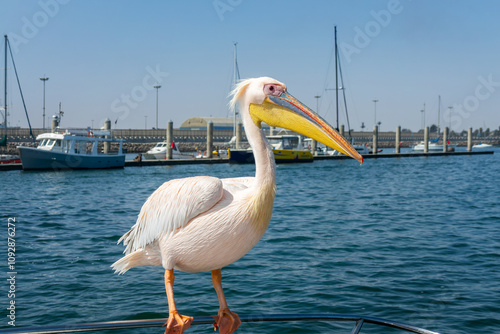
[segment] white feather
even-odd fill
[[[163,184],[150,196],[141,209],[136,224],[124,235],[119,239],[118,243],[122,242],[127,246],[124,252],[127,255],[169,234],[179,228],[183,227],[193,218],[213,207],[222,197],[222,182],[219,178],[204,176],[172,180]]]

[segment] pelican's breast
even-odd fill
[[[186,226],[160,241],[163,266],[189,272],[197,272],[208,271],[224,267],[234,262],[242,257],[252,249],[262,237],[268,227],[272,211],[275,190],[274,186],[267,189],[251,187],[242,191],[231,192],[225,189],[222,200],[209,211],[195,218]]]

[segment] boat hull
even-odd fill
[[[492,145],[488,144],[477,144],[472,146],[473,149],[492,149],[493,147]]]
[[[444,149],[442,144],[429,144],[428,147],[428,151],[431,152],[443,152]],[[412,147],[413,152],[414,151],[424,151],[425,149],[425,145],[423,144],[418,144]],[[446,147],[451,148],[456,148],[456,145],[449,145]]]
[[[142,155],[144,160],[166,160],[166,152],[162,153],[145,153]],[[189,159],[193,157],[192,155],[184,154],[179,154],[173,153],[172,155],[172,159]]]
[[[18,147],[20,154],[23,170],[66,170],[89,169],[123,168],[125,164],[125,154],[110,155],[108,154],[90,155],[71,154],[49,151],[28,147]]]
[[[273,150],[274,155],[276,163],[286,163],[309,162],[313,162],[313,157],[311,152],[306,150]],[[228,158],[230,163],[253,163],[255,162],[252,150],[228,150]]]

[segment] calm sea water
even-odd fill
[[[224,288],[231,309],[241,314],[282,313],[345,313],[387,318],[445,333],[500,333],[500,149],[494,155],[387,159],[369,159],[361,166],[353,160],[333,161],[317,161],[311,164],[280,165],[277,169],[278,190],[271,224],[264,237],[248,255],[222,270]],[[3,251],[2,269],[7,279],[7,219],[16,218],[16,326],[52,325],[117,320],[159,318],[169,316],[162,269],[158,267],[134,268],[122,276],[114,275],[109,266],[122,256],[123,246],[115,243],[134,223],[141,206],[150,194],[166,180],[196,175],[227,177],[253,175],[253,165],[222,165],[127,168],[122,170],[37,172],[12,171],[0,173],[1,194],[0,213],[4,222],[1,243]],[[175,290],[178,307],[181,313],[196,316],[216,314],[218,306],[209,273],[190,274],[177,272]],[[237,333],[350,333],[351,324],[310,323],[291,323],[243,324]],[[8,283],[5,279],[1,290],[2,328],[7,328]],[[365,324],[363,333],[395,333],[389,329],[378,329]],[[211,326],[194,326],[189,333],[213,333]],[[126,331],[132,333],[164,333],[161,328]]]

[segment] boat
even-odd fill
[[[472,146],[473,149],[488,149],[493,147],[493,145],[489,144],[481,143],[481,142],[477,144]]]
[[[5,154],[0,154],[0,164],[6,164],[17,163],[21,163],[21,161],[19,155]]]
[[[49,133],[44,133],[37,136],[36,140],[40,142],[37,148],[21,146],[17,147],[19,151],[23,170],[60,170],[93,169],[123,168],[125,164],[125,155],[122,150],[123,140],[118,140],[110,138],[111,134],[110,130],[99,130],[93,131],[89,129],[87,130],[67,130],[63,132],[57,131]],[[119,143],[118,153],[106,153],[106,149],[112,143]]]
[[[428,142],[428,151],[431,152],[443,152],[444,148],[443,144],[438,144],[440,137],[437,138]],[[414,151],[424,151],[425,149],[425,141],[421,141],[421,142],[413,146],[412,149]],[[447,147],[454,150],[456,147],[456,145],[452,145],[448,144]]]
[[[335,58],[335,83],[336,87],[332,89],[324,89],[327,90],[335,90],[336,92],[335,96],[336,112],[336,121],[337,131],[339,128],[339,98],[338,94],[339,90],[342,90],[345,111],[346,113],[347,124],[349,129],[348,132],[349,138],[351,138],[351,144],[356,151],[362,155],[370,154],[374,152],[367,146],[363,145],[358,145],[354,144],[354,141],[351,136],[351,130],[349,124],[349,120],[347,108],[347,103],[345,94],[345,90],[339,56],[338,50],[337,39],[337,30],[335,25],[334,30],[334,36]],[[342,153],[331,149],[320,143],[317,143],[315,155],[342,155]],[[339,85],[338,79],[340,73],[340,79],[341,83],[340,87]],[[383,152],[380,148],[377,152]],[[309,145],[309,149],[311,149],[311,145]]]
[[[275,158],[276,163],[310,162],[313,162],[313,156],[311,152],[303,147],[300,136],[296,135],[275,135],[271,136],[266,136],[272,148]],[[230,163],[254,163],[254,157],[251,149],[228,149],[228,158]]]
[[[240,314],[239,317],[242,323],[248,323],[248,327],[252,327],[252,323],[284,323],[282,327],[287,331],[289,327],[286,323],[291,322],[295,324],[296,322],[306,323],[302,326],[307,327],[307,322],[330,322],[340,324],[349,325],[353,328],[347,328],[351,333],[356,334],[361,333],[363,326],[368,323],[368,330],[366,332],[374,333],[370,329],[378,329],[378,333],[388,332],[387,329],[396,329],[409,333],[428,334],[439,334],[438,332],[393,320],[368,316],[352,314],[314,313],[310,314],[304,313],[286,313],[284,314]],[[135,330],[139,328],[164,327],[168,319],[166,318],[158,318],[154,319],[122,320],[89,323],[73,324],[56,324],[28,327],[23,327],[15,331],[9,328],[5,329],[0,329],[0,334],[4,334],[17,332],[26,334],[31,333],[43,333],[47,334],[68,333],[75,333],[116,330]],[[198,316],[193,318],[191,326],[205,326],[213,323],[213,317],[209,316]]]
[[[158,142],[154,147],[142,155],[144,160],[165,160],[166,158],[167,149],[169,145],[167,142]],[[176,145],[173,141],[171,145],[172,151],[172,159],[188,159],[193,157],[193,155],[185,153],[181,153]]]
[[[443,152],[444,150],[444,146],[443,144],[439,144],[440,136],[440,114],[441,98],[442,97],[438,96],[438,123],[437,132],[438,136],[436,139],[428,141],[428,151],[431,152]],[[425,151],[425,141],[421,141],[420,143],[414,145],[412,148],[413,151]],[[448,144],[447,147],[448,151],[453,151],[456,149],[456,145],[450,145],[448,140]],[[425,110],[425,103],[424,105],[424,112]]]

